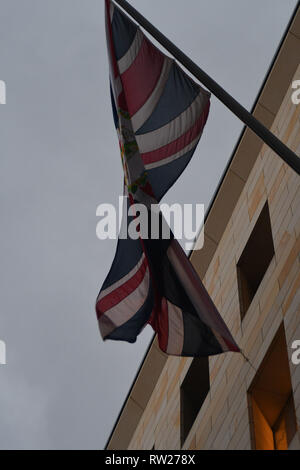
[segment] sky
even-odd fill
[[[99,334],[94,307],[96,297],[113,259],[116,240],[99,241],[96,236],[96,208],[101,202],[116,204],[122,192],[122,177],[118,145],[113,123],[108,85],[108,68],[104,28],[104,0],[0,0],[0,79],[5,81],[7,89],[6,105],[0,105],[0,212],[1,216],[0,247],[1,264],[0,273],[0,339],[6,343],[7,364],[0,367],[0,449],[103,449],[152,336],[152,329],[147,326],[135,344],[103,342]],[[139,10],[221,85],[248,109],[252,106],[296,3],[291,0],[129,0]],[[188,168],[164,199],[168,202],[196,202],[208,205],[241,131],[243,125],[213,97],[210,115],[200,143]]]

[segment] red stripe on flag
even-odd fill
[[[203,129],[205,125],[209,111],[210,103],[209,100],[200,117],[191,128],[177,139],[168,144],[153,151],[141,154],[144,164],[148,164],[163,160],[185,148],[191,142],[199,136]]]
[[[96,305],[96,309],[98,317],[100,316],[108,310],[112,308],[133,292],[141,283],[143,281],[147,267],[147,261],[145,257],[143,263],[135,274],[130,279],[110,293],[98,301]]]
[[[134,115],[148,99],[156,85],[161,73],[164,60],[164,56],[145,38],[144,38],[138,54],[131,66],[121,75],[121,78],[128,108],[130,116]]]

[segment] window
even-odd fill
[[[181,386],[180,391],[181,422],[181,445],[183,444],[191,428],[202,405],[209,391],[210,386],[209,379],[209,368],[208,358],[194,358]]]
[[[251,405],[251,419],[253,439],[253,447],[258,450],[287,450],[297,430],[295,410],[293,397],[286,343],[283,324],[279,329],[267,353],[265,358],[256,375],[249,391],[249,398]]]
[[[237,266],[237,271],[239,291],[240,306],[241,318],[243,319],[261,282],[268,267],[274,255],[274,247],[269,213],[268,204],[266,203],[259,217],[247,243],[239,260]]]

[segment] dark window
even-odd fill
[[[266,203],[259,217],[247,243],[239,260],[237,266],[240,306],[241,318],[243,319],[259,286],[270,263],[274,255],[274,249],[268,204]]]
[[[181,422],[181,445],[183,444],[191,428],[202,405],[209,391],[210,386],[209,379],[209,369],[208,358],[194,358],[181,386],[180,391]]]
[[[296,433],[297,429],[296,419],[287,351],[284,328],[283,324],[279,329],[270,347],[262,364],[259,369],[249,390],[249,397],[251,405],[251,419],[253,435],[253,447],[258,450],[271,450],[275,449],[282,450],[288,449],[291,442]]]

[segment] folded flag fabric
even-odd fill
[[[110,1],[106,0],[106,26],[113,114],[119,140],[124,174],[124,193],[127,197],[127,210],[141,203],[146,207],[151,221],[152,204],[157,204],[183,171],[191,159],[201,135],[208,116],[210,104],[210,94],[193,81],[173,60],[162,53],[147,39],[138,26]],[[116,253],[112,266],[97,298],[96,309],[102,339],[122,340],[133,343],[145,325],[150,324],[157,334],[160,348],[166,353],[181,356],[206,356],[239,349],[189,260],[171,232],[170,237],[165,240],[161,234],[156,239],[140,236],[136,239],[128,237],[119,237]],[[133,213],[130,217],[124,218],[121,233],[127,233],[130,224],[138,215]]]

